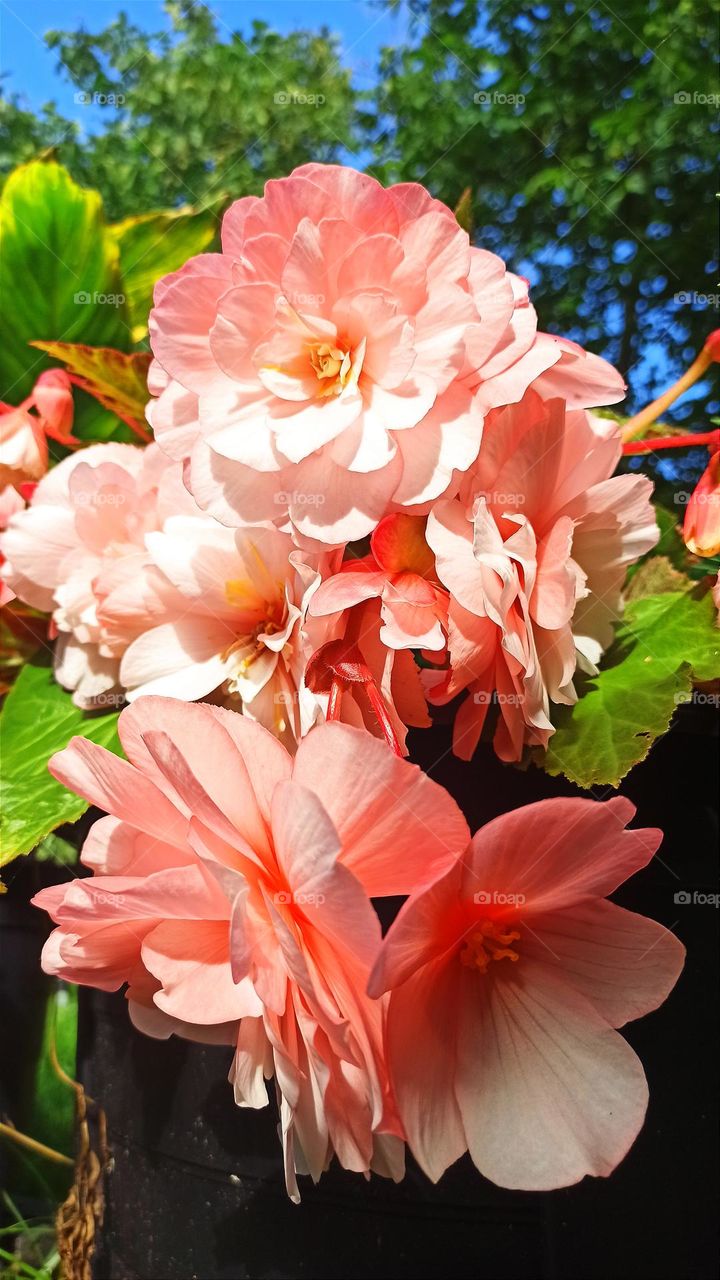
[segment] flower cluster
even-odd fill
[[[430,724],[428,707],[464,696],[455,723],[455,750],[471,756],[492,706],[495,748],[503,759],[519,759],[526,745],[545,746],[553,730],[552,705],[573,701],[576,670],[591,672],[611,636],[626,567],[658,537],[645,478],[611,477],[622,447],[614,422],[589,415],[586,408],[619,400],[624,384],[612,367],[573,344],[539,332],[526,285],[495,256],[473,246],[451,212],[416,184],[384,188],[369,176],[334,166],[308,165],[232,206],[223,221],[222,253],[200,255],[157,284],[150,328],[153,349],[148,416],[157,440],[151,447],[98,445],[69,457],[40,481],[29,509],[13,515],[1,541],[6,587],[35,607],[51,611],[57,636],[56,674],[83,708],[154,692],[190,701],[207,698],[258,720],[290,745],[325,717],[364,726],[404,752],[407,728]]]
[[[125,760],[80,737],[50,762],[56,778],[107,813],[91,830],[81,857],[93,876],[43,891],[36,900],[58,924],[43,953],[46,971],[108,991],[126,985],[132,1019],[143,1032],[233,1045],[231,1080],[239,1106],[264,1107],[274,1080],[289,1193],[296,1199],[299,1171],[318,1179],[334,1156],[348,1170],[402,1178],[405,1144],[433,1180],[467,1150],[480,1171],[505,1187],[553,1188],[614,1169],[640,1129],[648,1094],[641,1063],[616,1029],[662,1002],[682,967],[682,947],[669,932],[604,900],[624,879],[651,859],[661,833],[625,829],[634,811],[628,801],[552,800],[511,813],[472,836],[452,797],[405,759],[407,729],[430,724],[429,707],[458,700],[453,747],[469,759],[485,729],[507,762],[550,740],[553,706],[574,701],[577,671],[593,672],[620,613],[625,570],[658,539],[645,478],[613,475],[623,443],[615,423],[587,411],[623,397],[620,375],[573,343],[538,332],[526,282],[471,242],[450,211],[414,184],[386,188],[354,170],[309,164],[231,207],[223,222],[222,252],[201,255],[158,283],[151,318],[150,445],[96,444],[69,455],[51,471],[12,448],[6,483],[39,480],[27,508],[14,487],[3,507],[4,590],[52,616],[57,677],[83,709],[129,701],[118,722]],[[0,432],[45,450],[49,419],[65,445],[72,419],[60,382],[46,379],[32,403],[0,416]],[[407,900],[384,939],[372,900],[400,896]]]
[[[501,816],[471,838],[464,818],[447,792],[362,730],[333,722],[311,729],[293,758],[269,731],[224,708],[145,696],[121,714],[119,725],[126,761],[79,737],[50,762],[54,776],[108,813],[92,827],[81,856],[93,877],[45,889],[34,899],[58,924],[43,952],[44,969],[66,979],[112,992],[125,984],[133,1023],[152,1037],[180,1036],[234,1046],[230,1077],[239,1106],[261,1108],[269,1103],[265,1081],[275,1081],[289,1195],[298,1199],[297,1172],[319,1178],[334,1155],[345,1169],[402,1178],[405,1142],[433,1180],[468,1149],[479,1171],[505,1187],[545,1189],[572,1184],[587,1174],[607,1175],[624,1156],[643,1122],[648,1088],[639,1058],[614,1028],[655,1008],[672,988],[684,961],[682,944],[659,924],[605,901],[606,895],[653,857],[661,832],[624,829],[635,811],[630,801],[550,800]],[[385,939],[370,898],[409,895]]]

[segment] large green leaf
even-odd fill
[[[81,342],[129,349],[130,338],[116,243],[104,222],[101,197],[97,192],[79,187],[63,167],[52,161],[32,161],[9,175],[0,200],[0,292],[4,301],[0,313],[0,399],[15,404],[28,395],[39,372],[51,362],[27,344],[34,340]]]
[[[154,285],[160,277],[181,267],[189,258],[210,248],[218,233],[219,223],[216,210],[222,202],[217,202],[213,207],[199,212],[189,209],[151,213],[129,218],[109,228],[119,248],[123,288],[127,296],[134,342],[139,341],[146,336],[149,312],[152,306]]]
[[[587,681],[576,706],[558,711],[557,729],[541,762],[550,775],[563,774],[580,787],[616,786],[635,764],[645,758],[656,738],[668,729],[677,705],[690,699],[693,682],[709,681],[720,677],[720,631],[715,624],[716,613],[711,594],[672,590],[630,601],[623,621],[598,676]]]
[[[31,850],[50,832],[62,824],[76,821],[88,807],[86,801],[67,790],[49,774],[47,767],[49,758],[64,747],[75,734],[80,735],[120,753],[116,730],[118,712],[85,714],[74,705],[70,695],[55,682],[50,666],[38,661],[26,664],[9,694],[0,717],[0,747],[2,758],[0,782],[0,866]]]

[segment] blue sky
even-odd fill
[[[45,46],[42,35],[49,29],[77,30],[81,25],[94,32],[103,29],[121,11],[145,30],[156,31],[170,26],[159,0],[47,0],[0,0],[0,64],[6,75],[5,88],[23,95],[29,108],[36,109],[53,99],[64,117],[77,120],[86,128],[90,123],[87,109],[74,104],[74,90],[65,76],[56,72],[57,55]],[[357,88],[368,87],[374,80],[378,51],[385,44],[398,43],[405,31],[405,20],[365,0],[208,0],[220,31],[247,30],[254,19],[264,20],[282,33],[303,27],[315,29],[326,24],[339,38],[342,63],[351,69]]]

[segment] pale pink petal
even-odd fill
[[[82,737],[74,737],[66,748],[52,756],[48,765],[50,772],[65,786],[79,794],[90,803],[164,841],[183,846],[187,823],[178,811],[154,784],[131,765],[104,748]]]
[[[454,966],[442,960],[421,968],[391,995],[387,1018],[387,1051],[394,1089],[408,1144],[424,1172],[434,1182],[465,1152],[467,1145],[462,1119],[452,1086],[452,1070],[455,1059],[459,1017],[459,986]]]
[[[600,900],[575,905],[567,910],[533,918],[532,928],[523,934],[523,954],[552,967],[588,999],[610,1025],[618,1027],[657,1008],[671,991],[683,966],[686,951],[675,935],[656,921],[626,910],[608,901]]]
[[[642,1065],[630,1046],[596,1014],[589,1002],[537,962],[525,962],[517,975],[494,975],[488,982],[477,971],[460,967],[460,1012],[455,1090],[470,1153],[479,1171],[500,1186],[524,1190],[550,1190],[576,1183],[586,1175],[608,1176],[624,1157],[644,1121],[648,1092]]]
[[[656,828],[625,829],[636,810],[626,797],[617,797],[605,802],[572,798],[559,798],[541,801],[495,818],[474,836],[466,860],[466,884],[468,894],[497,891],[525,896],[524,912],[546,913],[609,894],[630,875],[649,863],[663,836]]]
[[[451,796],[413,765],[392,755],[385,744],[348,725],[328,724],[314,728],[299,746],[292,778],[315,791],[334,824],[342,841],[341,862],[350,869],[370,896],[406,893],[431,882],[454,861],[467,844],[469,828]]]
[[[142,959],[148,969],[161,983],[162,989],[154,995],[155,1004],[163,1011],[182,1021],[201,1025],[228,1022],[247,1016],[257,1016],[262,1008],[249,983],[235,984],[231,978],[229,962],[229,926],[227,921],[199,920],[169,920],[157,925],[146,935],[142,945]]]

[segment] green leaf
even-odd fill
[[[215,209],[222,207],[223,200],[200,212],[189,209],[151,213],[129,218],[111,227],[110,231],[119,249],[123,286],[128,299],[133,341],[140,341],[145,337],[155,284],[160,277],[181,267],[189,258],[210,248],[218,233],[219,222]]]
[[[109,348],[58,342],[44,342],[33,344],[64,364],[74,383],[93,397],[130,427],[135,434],[146,440],[151,437],[145,421],[145,406],[148,400],[147,376],[152,356],[147,352],[126,353]]]
[[[720,678],[720,630],[716,625],[716,611],[710,593],[669,591],[631,601],[598,676],[588,680],[576,705],[559,710],[556,729],[544,757],[535,757],[552,776],[563,774],[582,788],[604,785],[616,786],[634,765],[646,757],[655,739],[668,729],[677,705],[690,700],[693,681],[702,682]]]
[[[77,1033],[77,988],[62,982],[54,985],[47,999],[42,1043],[36,1066],[32,1108],[28,1122],[28,1130],[36,1139],[57,1150],[70,1155],[73,1149],[74,1108],[75,1096],[72,1088],[58,1077],[51,1060],[51,1048],[54,1042],[57,1058],[61,1068],[74,1080],[76,1069]]]
[[[38,862],[50,862],[57,866],[74,866],[78,859],[78,850],[73,844],[51,831],[34,850],[34,859]]]
[[[7,180],[0,199],[0,293],[4,299],[0,314],[0,399],[16,405],[28,395],[39,373],[50,361],[27,344],[35,340],[86,342],[128,349],[130,343],[120,275],[118,246],[105,225],[100,194],[77,185],[63,167],[53,162],[34,161],[15,170]]]
[[[47,767],[49,758],[67,745],[72,735],[81,735],[120,754],[116,725],[119,712],[86,714],[73,705],[71,695],[55,682],[50,666],[37,661],[25,666],[8,696],[0,718],[0,741],[2,745],[2,774],[0,778],[0,867],[19,855],[28,853],[46,836],[61,824],[76,821],[88,807],[87,802],[67,790],[49,774]]]
[[[471,237],[473,232],[473,209],[472,188],[468,185],[463,191],[455,207],[454,213],[459,224]]]

